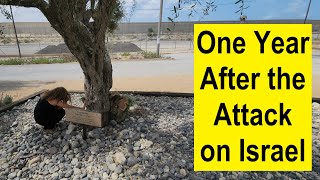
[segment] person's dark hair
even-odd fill
[[[64,102],[71,101],[71,96],[67,90],[63,87],[59,87],[55,88],[46,92],[42,95],[41,99],[50,100],[63,100]]]

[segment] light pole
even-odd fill
[[[162,18],[163,4],[163,0],[160,0],[160,12],[159,17],[158,28],[157,43],[157,57],[160,57],[160,40],[161,28]]]
[[[19,56],[21,59],[21,54],[19,42],[16,30],[14,19],[12,11],[12,7],[10,6],[11,17],[12,19],[14,30],[16,38],[17,46],[18,46]]]
[[[310,7],[311,3],[312,0],[309,0],[309,4],[308,7],[305,18],[304,23],[305,24],[307,19]]]

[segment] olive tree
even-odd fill
[[[109,90],[112,88],[112,66],[111,61],[105,42],[106,32],[112,32],[117,26],[118,21],[123,17],[123,10],[121,0],[0,0],[0,5],[7,5],[20,6],[30,8],[36,8],[41,11],[50,23],[53,28],[61,35],[70,51],[75,57],[79,63],[83,71],[85,79],[84,87],[88,110],[91,110],[101,112],[105,121],[110,108]]]

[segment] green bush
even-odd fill
[[[63,63],[76,62],[76,59],[71,57],[65,56],[66,57],[56,58],[33,58],[29,59],[17,58],[4,60],[0,60],[0,65],[15,65],[32,64],[48,64]]]
[[[147,59],[159,58],[162,56],[157,56],[157,53],[152,52],[148,52],[144,51],[141,53],[144,58]]]
[[[120,55],[122,56],[126,56],[124,57],[130,56],[130,53],[128,52],[124,52]]]
[[[5,95],[4,99],[3,96],[3,92],[0,97],[0,107],[3,106],[10,104],[13,102],[13,98],[11,96],[7,95]]]

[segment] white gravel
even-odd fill
[[[139,114],[131,115],[124,123],[107,126],[109,127],[89,129],[87,141],[82,140],[81,128],[77,126],[72,130],[64,120],[59,124],[55,134],[46,134],[33,120],[33,110],[38,98],[33,99],[5,113],[0,113],[0,179],[122,179],[240,179],[320,179],[320,105],[313,102],[313,172],[252,172],[248,173],[240,172],[193,172],[193,98],[149,97],[134,95],[130,95],[136,105],[145,109]],[[80,100],[81,94],[73,94],[74,104],[81,106]]]

